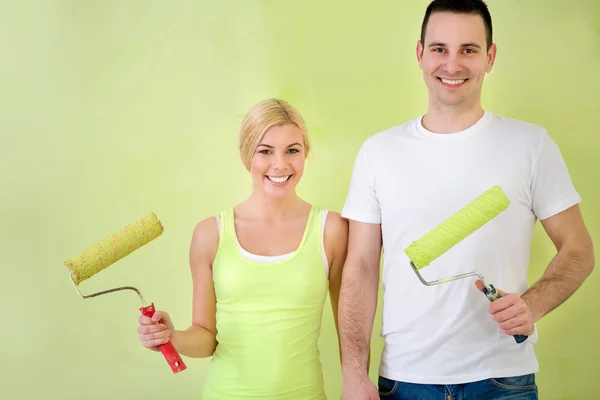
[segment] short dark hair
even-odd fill
[[[431,15],[436,12],[450,12],[462,14],[472,14],[481,16],[484,23],[486,34],[487,49],[491,48],[493,41],[493,36],[492,19],[486,3],[482,0],[433,0],[429,5],[426,10],[421,29],[421,42],[424,47],[425,34],[428,22]]]

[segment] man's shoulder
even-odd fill
[[[494,126],[510,134],[514,134],[524,138],[539,139],[547,135],[547,130],[539,124],[521,119],[493,113],[490,113],[494,122]]]

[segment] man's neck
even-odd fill
[[[467,108],[436,106],[431,105],[422,120],[423,127],[432,132],[442,134],[450,134],[468,129],[481,119],[486,111],[479,105]]]

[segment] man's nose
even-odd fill
[[[443,66],[444,73],[445,72],[449,74],[452,75],[459,73],[463,69],[459,58],[455,55],[450,55],[446,60],[446,61]]]

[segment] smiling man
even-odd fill
[[[590,274],[595,263],[592,243],[578,207],[580,199],[559,149],[544,127],[495,114],[481,106],[481,92],[485,76],[492,71],[497,52],[492,33],[492,21],[486,4],[479,0],[434,0],[426,11],[415,53],[428,91],[428,108],[425,114],[400,126],[393,127],[368,138],[359,150],[342,215],[350,220],[349,247],[343,275],[339,309],[339,321],[343,364],[344,400],[403,399],[538,399],[535,374],[540,368],[533,348],[539,336],[534,324],[569,298]],[[503,296],[491,304],[482,293],[482,282],[466,279],[429,287],[421,284],[409,265],[404,248],[496,184],[502,188],[512,204],[505,211],[421,271],[427,281],[478,270]],[[381,248],[384,252],[382,277],[384,286],[383,327],[384,347],[379,370],[378,390],[368,379],[369,347],[376,308]],[[528,288],[528,268],[532,231],[538,219],[558,251],[539,280]],[[525,335],[528,339],[518,343],[512,335]]]

